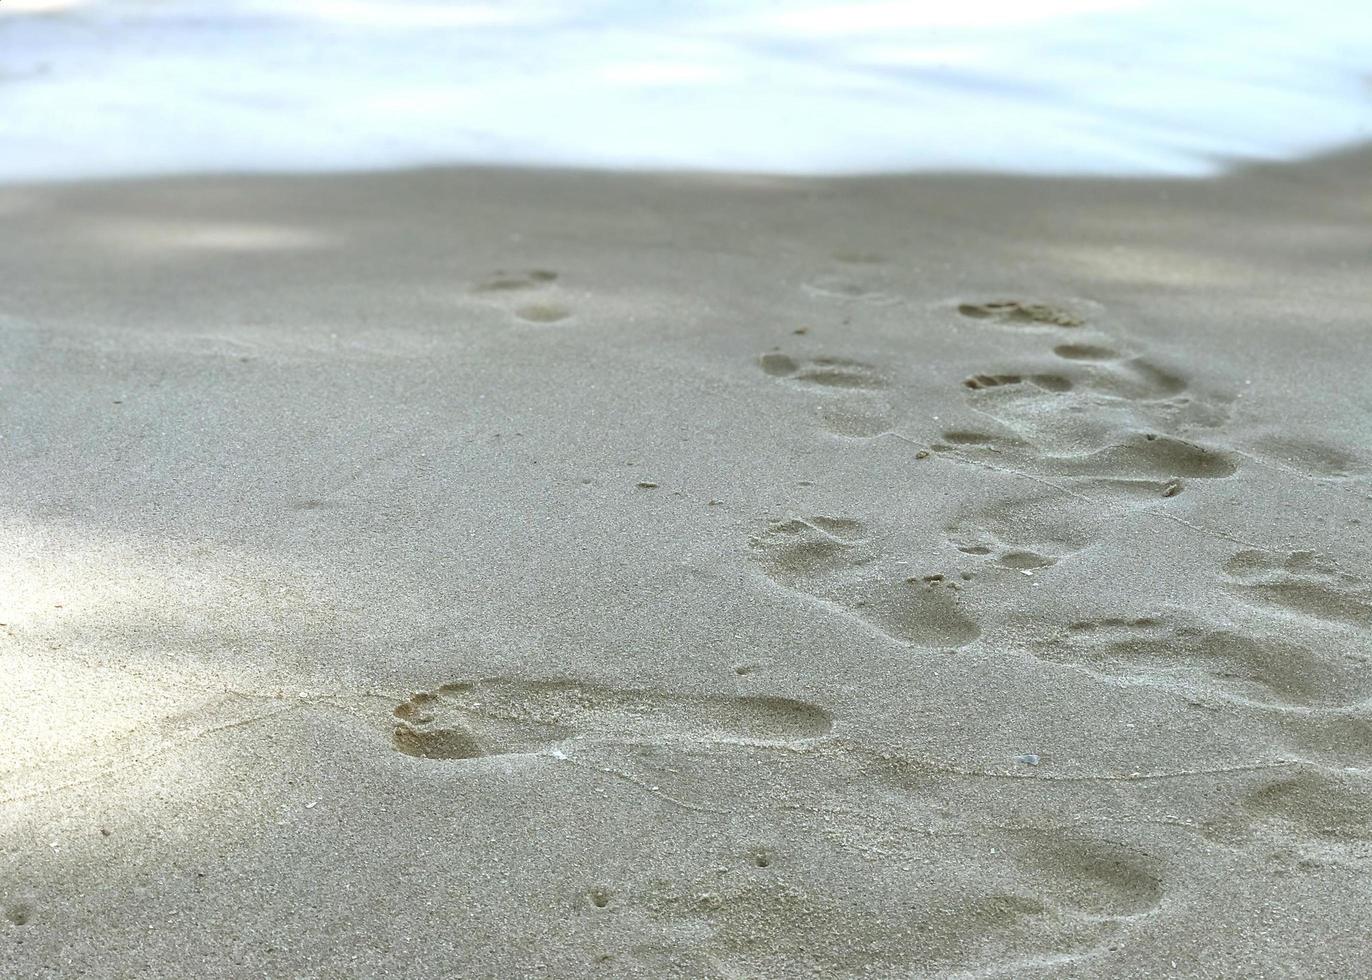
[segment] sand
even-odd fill
[[[7,977],[1318,977],[1364,975],[1372,865],[1370,312],[1372,156],[1357,153],[1199,182],[1065,181],[955,176],[841,180],[461,170],[297,178],[204,178],[0,189],[0,677],[0,973]]]

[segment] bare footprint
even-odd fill
[[[1185,395],[1191,386],[1181,374],[1143,357],[1126,357],[1112,348],[1089,344],[1066,344],[1055,347],[1053,353],[1062,365],[1040,360],[1016,371],[978,374],[964,380],[963,385],[973,391],[1004,390],[989,398],[983,395],[980,400],[992,413],[998,410],[1033,415],[1032,407],[1022,404],[1035,399],[1053,404],[1059,413],[1064,406],[1084,406],[1096,411],[1130,407],[1139,418],[1163,419],[1185,413],[1196,414],[1195,399]],[[1069,398],[1053,399],[1051,395],[1061,395],[1072,392]]]
[[[1242,840],[1260,833],[1305,844],[1312,838],[1325,843],[1359,843],[1372,840],[1372,790],[1363,777],[1325,772],[1312,766],[1265,781],[1250,789],[1239,798],[1234,811],[1219,819],[1208,822],[1204,829],[1208,836],[1228,841]]]
[[[1104,345],[1081,343],[1057,345],[1052,351],[1055,356],[1064,360],[1078,362],[1082,380],[1078,387],[1104,395],[1137,400],[1156,400],[1170,397],[1186,390],[1189,384],[1177,372],[1163,367],[1144,357],[1128,357],[1115,349]]]
[[[988,432],[965,429],[955,429],[942,432],[937,441],[931,444],[930,448],[935,451],[946,452],[952,449],[967,450],[985,450],[991,453],[1001,453],[1008,449],[1024,448],[1027,444],[1023,439],[1011,432]]]
[[[545,300],[534,302],[525,302],[511,308],[510,304],[524,298],[522,294],[543,289],[557,281],[559,275],[551,270],[535,269],[524,273],[510,274],[502,271],[472,286],[470,292],[475,295],[486,296],[488,301],[503,306],[517,318],[527,323],[548,324],[562,321],[572,315],[571,309],[559,303]]]
[[[1103,525],[1115,518],[1115,507],[1097,507],[1094,501],[1065,500],[1058,488],[1048,487],[1029,491],[1010,493],[961,505],[955,517],[945,525],[948,541],[961,552],[1007,568],[1023,570],[1049,566],[1094,544],[1103,532]]]
[[[1234,555],[1225,565],[1230,591],[1247,601],[1276,610],[1330,623],[1366,628],[1372,625],[1372,597],[1358,577],[1343,572],[1311,551],[1296,551],[1280,557],[1256,550],[1243,550]]]
[[[1175,433],[1195,428],[1212,428],[1229,418],[1227,398],[1195,392],[1183,374],[1144,357],[1128,355],[1103,343],[1084,342],[1057,344],[1052,351],[1056,362],[1041,358],[1016,370],[981,373],[963,380],[972,407],[1021,433],[1028,441],[1052,451],[1075,451],[1108,445],[1120,430],[1149,429]]]
[[[972,303],[962,303],[957,308],[959,313],[966,317],[1014,325],[1051,326],[1072,328],[1082,326],[1084,321],[1081,317],[1066,309],[1046,304],[1007,299]]]
[[[1030,830],[1015,834],[1013,851],[1019,864],[1040,879],[1044,904],[1069,909],[1092,917],[1131,918],[1150,913],[1157,908],[1163,895],[1163,883],[1158,862],[1145,854],[1117,843],[1065,833]]]
[[[1288,753],[1297,757],[1339,767],[1355,767],[1366,770],[1372,762],[1372,715],[1364,703],[1345,709],[1314,713],[1290,713],[1276,718],[1284,736],[1282,742]]]
[[[1028,384],[1048,392],[1059,393],[1072,390],[1074,385],[1071,379],[1059,374],[980,374],[964,379],[963,386],[971,390],[983,390]]]
[[[1256,440],[1253,445],[1259,454],[1285,468],[1317,478],[1337,480],[1349,479],[1364,475],[1368,472],[1366,464],[1349,451],[1313,439],[1297,438],[1284,435],[1267,435]]]
[[[521,273],[507,273],[501,270],[472,286],[471,293],[495,293],[524,291],[538,288],[557,280],[558,274],[550,270],[536,269]]]
[[[873,366],[854,360],[824,356],[811,359],[798,359],[775,351],[759,356],[759,366],[768,376],[829,395],[815,407],[821,424],[829,432],[843,437],[863,439],[875,437],[890,431],[892,423],[888,405],[875,395],[889,386],[886,378]]]
[[[815,517],[772,521],[765,531],[751,539],[752,555],[772,581],[864,621],[877,630],[899,641],[928,648],[958,648],[980,636],[980,628],[963,612],[956,596],[963,584],[956,576],[911,577],[903,574],[866,539],[867,529],[859,522],[845,518]]]
[[[1188,692],[1215,693],[1253,703],[1305,707],[1344,707],[1361,701],[1369,692],[1362,665],[1334,655],[1319,655],[1305,647],[1269,637],[1250,635],[1193,622],[1172,623],[1153,617],[1084,620],[1072,623],[1064,633],[1041,645],[1036,652],[1040,659],[1080,666],[1098,675],[1150,685],[1162,684]]]
[[[761,355],[759,365],[766,374],[798,384],[825,388],[873,390],[887,387],[887,383],[879,371],[870,365],[857,361],[834,357],[819,357],[811,359],[796,359],[784,354],[774,352]]]
[[[1063,359],[1084,361],[1101,362],[1117,361],[1123,356],[1112,348],[1100,345],[1084,344],[1063,344],[1055,347],[1052,352]]]
[[[984,877],[990,887],[982,895],[954,902],[941,901],[942,913],[933,923],[921,923],[921,932],[929,941],[930,960],[947,962],[968,959],[994,965],[992,976],[1028,975],[1042,954],[1050,951],[1060,963],[1108,943],[1124,923],[1152,914],[1160,905],[1165,891],[1160,863],[1147,854],[1118,843],[1086,837],[1070,831],[1029,829],[991,836],[985,848],[1001,866],[986,867]]]
[[[1092,452],[1077,455],[1046,457],[1044,468],[1049,472],[1062,475],[1107,478],[1146,479],[1192,478],[1197,479],[1218,479],[1232,476],[1238,469],[1237,457],[1225,451],[1157,433],[1134,433],[1124,440]]]
[[[394,747],[407,755],[433,759],[470,759],[484,756],[546,752],[571,739],[618,743],[660,742],[679,739],[756,744],[789,744],[824,737],[833,726],[829,712],[812,704],[779,697],[761,696],[726,697],[711,695],[675,696],[658,690],[613,688],[578,680],[526,680],[500,677],[445,684],[434,691],[418,693],[395,709]]]

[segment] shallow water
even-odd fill
[[[1239,161],[1295,158],[1372,136],[1372,5],[1363,0],[1321,0],[1299,4],[1106,0],[821,3],[713,2],[680,6],[647,0],[460,2],[432,0],[220,0],[2,0],[0,15],[0,180],[209,171],[336,170],[446,163],[519,164],[837,173],[953,169],[1032,173],[1200,176]]]

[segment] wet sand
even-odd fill
[[[0,675],[0,960],[11,977],[880,976],[1128,977],[1357,976],[1364,970],[1372,865],[1372,584],[1372,277],[1372,157],[1358,153],[1194,183],[941,177],[834,180],[481,171],[296,178],[211,178],[0,189]]]

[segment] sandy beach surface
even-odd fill
[[[1194,182],[928,176],[840,180],[463,170],[278,178],[203,178],[0,188],[0,937],[4,977],[1364,977],[1372,885],[1372,526],[1371,156],[1362,152]]]

